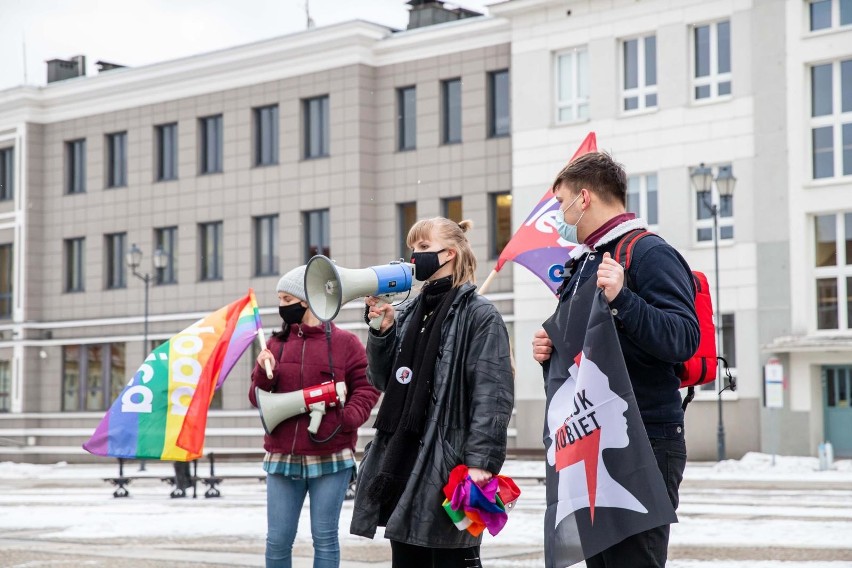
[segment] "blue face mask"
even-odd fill
[[[582,211],[580,216],[575,224],[570,224],[565,221],[564,216],[565,212],[573,206],[573,204],[581,197],[580,193],[564,210],[560,209],[556,216],[557,227],[556,227],[559,234],[563,239],[572,243],[579,244],[577,230],[577,226],[584,215],[585,211]]]

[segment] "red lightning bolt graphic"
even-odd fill
[[[596,489],[599,448],[600,444],[600,429],[596,429],[591,433],[571,443],[566,443],[560,447],[561,443],[557,445],[555,468],[557,472],[583,460],[584,464],[590,507],[590,514],[592,525],[594,521],[594,512],[596,496]],[[571,431],[573,435],[578,434],[570,427],[570,421],[566,420],[564,429],[559,432],[564,436],[562,440],[567,441],[566,431]],[[579,368],[582,354],[578,353],[574,360]]]

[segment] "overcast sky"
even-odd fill
[[[24,84],[42,85],[46,83],[46,59],[67,59],[75,55],[86,55],[89,76],[96,73],[95,61],[101,60],[131,66],[138,66],[234,46],[304,30],[306,26],[305,0],[0,0],[0,90]],[[325,26],[343,21],[362,19],[401,29],[407,25],[407,0],[310,0],[310,12],[316,26]],[[457,0],[454,4],[478,11],[487,11],[486,6],[496,0]]]

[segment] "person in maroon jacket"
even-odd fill
[[[279,312],[283,321],[282,329],[270,338],[267,348],[258,355],[249,393],[250,402],[256,407],[255,387],[271,392],[287,393],[332,380],[329,364],[333,365],[334,380],[344,382],[347,390],[345,405],[327,411],[316,434],[312,436],[307,430],[310,419],[309,414],[301,414],[282,421],[264,440],[265,455],[263,467],[267,474],[267,519],[266,568],[291,568],[292,548],[304,499],[309,493],[311,527],[314,549],[314,568],[337,568],[340,561],[338,527],[342,503],[355,467],[354,452],[358,429],[368,418],[380,395],[366,380],[366,356],[364,346],[356,336],[331,324],[331,364],[329,360],[329,346],[324,326],[307,307],[304,285],[305,265],[286,273],[278,283]],[[272,365],[273,379],[267,378],[265,367],[267,360]]]

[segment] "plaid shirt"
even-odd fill
[[[348,448],[332,454],[315,456],[311,455],[298,455],[267,452],[263,462],[263,469],[268,473],[282,475],[293,478],[314,478],[338,472],[345,469],[355,467],[354,451]]]

